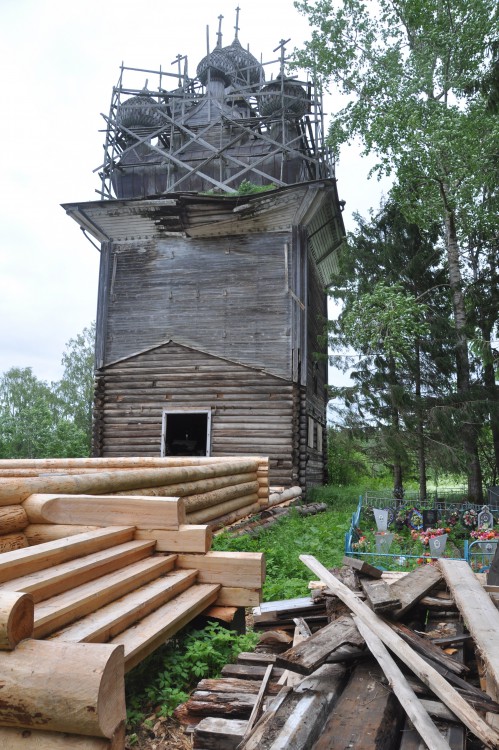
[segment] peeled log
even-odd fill
[[[185,500],[185,507],[187,515],[213,506],[218,506],[225,502],[250,494],[258,493],[258,483],[256,480],[252,482],[248,482],[238,485],[195,495],[188,496]]]
[[[125,718],[124,671],[124,647],[101,644],[54,642],[28,639],[20,643],[13,652],[0,652],[0,673],[2,677],[2,685],[0,707],[0,725],[25,728],[111,738]]]
[[[113,468],[161,468],[221,463],[225,461],[232,461],[234,457],[179,457],[87,457],[65,458],[15,459],[0,459],[0,469],[36,469],[40,471],[47,470],[62,470],[72,468],[108,469]],[[267,458],[256,458],[265,464]]]
[[[220,516],[235,510],[252,505],[258,502],[258,497],[257,493],[247,495],[231,500],[224,503],[191,513],[187,515],[187,523],[205,523],[217,518]]]
[[[247,506],[235,511],[213,519],[209,524],[213,530],[220,529],[236,522],[243,518],[259,513],[261,511],[261,507],[259,503],[254,503],[253,505]]]
[[[255,472],[247,473],[224,476],[211,479],[206,479],[178,484],[158,486],[159,487],[143,488],[133,493],[133,494],[145,496],[167,496],[186,497],[237,485],[255,480]],[[122,492],[111,493],[119,496],[128,496],[132,491],[124,491]]]
[[[0,650],[13,650],[22,640],[32,637],[34,625],[34,604],[33,597],[29,594],[13,591],[2,591],[0,594]]]
[[[8,727],[0,727],[0,747],[10,750],[125,750],[125,728],[123,724],[111,739],[47,731],[31,730]]]
[[[93,531],[101,527],[95,526],[72,525],[62,524],[30,524],[25,528],[24,532],[28,540],[29,545],[35,545],[60,539],[65,537]]]
[[[89,494],[94,495],[186,482],[246,472],[255,472],[258,467],[258,459],[233,460],[215,464],[159,469],[116,470],[104,471],[94,474],[72,475],[52,475],[27,478],[0,478],[0,505],[9,505],[22,502],[31,495],[39,493],[48,494]]]
[[[12,505],[0,507],[0,535],[9,534],[17,531],[21,531],[28,525],[29,521],[26,513],[22,506],[23,505]]]
[[[26,535],[23,533],[13,534],[0,536],[0,553],[10,552],[15,550],[24,548],[28,546],[28,541]]]
[[[271,492],[269,496],[268,504],[271,505],[277,504],[302,496],[303,492],[300,486],[295,486],[280,492]]]
[[[176,529],[186,519],[182,499],[170,497],[145,498],[141,496],[118,497],[111,495],[63,495],[33,494],[25,500],[23,506],[31,523],[96,524],[101,526],[134,525],[141,528],[153,528]]]

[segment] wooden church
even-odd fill
[[[233,43],[224,47],[220,25],[216,44],[198,64],[195,77],[189,77],[186,58],[179,56],[174,74],[122,67],[108,115],[100,200],[63,205],[66,211],[101,247],[98,297],[93,451],[95,456],[195,455],[200,456],[265,455],[270,457],[270,483],[276,485],[300,484],[304,488],[324,482],[326,462],[327,348],[325,333],[328,287],[335,272],[338,252],[345,240],[332,159],[324,144],[322,103],[319,87],[286,74],[285,41],[276,48],[277,59],[265,65],[240,44],[237,18]]]

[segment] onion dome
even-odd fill
[[[261,94],[259,104],[259,108],[261,116],[270,116],[284,109],[285,116],[293,118],[298,118],[303,116],[308,110],[308,100],[306,91],[299,83],[292,79],[284,79],[284,83],[279,73],[275,80],[264,86],[261,90]]]
[[[197,77],[203,85],[206,85],[209,77],[213,79],[223,80],[225,86],[229,86],[236,77],[237,72],[233,62],[220,48],[217,48],[204,57],[197,67]]]
[[[232,60],[237,72],[236,83],[240,86],[248,87],[246,86],[254,87],[259,86],[265,79],[263,66],[251,53],[243,48],[237,37],[236,37],[231,45],[223,48],[222,51]]]
[[[118,108],[116,116],[117,124],[132,130],[142,128],[154,129],[159,127],[165,122],[160,113],[164,111],[164,105],[158,103],[151,95],[145,86],[139,94],[123,102]]]

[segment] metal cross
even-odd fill
[[[236,24],[234,28],[235,28],[235,39],[238,39],[239,23],[239,16],[240,8],[239,6],[235,9],[236,11]]]
[[[219,15],[218,18],[219,22],[219,26],[217,36],[217,47],[222,47],[222,30],[221,32],[222,21],[224,17],[223,15]]]

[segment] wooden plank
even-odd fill
[[[220,678],[206,678],[199,681],[196,687],[196,692],[206,692],[222,694],[223,693],[246,693],[249,695],[258,696],[260,692],[262,680],[244,680],[239,678],[225,677]],[[280,686],[275,682],[270,682],[268,678],[265,683],[268,695],[277,695],[280,690]],[[272,670],[272,665],[268,665],[265,671],[266,674],[270,666],[269,677]]]
[[[171,572],[143,586],[100,608],[50,636],[50,640],[56,641],[89,642],[106,642],[149,614],[187,589],[195,583],[197,572],[184,570]]]
[[[264,664],[249,665],[245,664],[228,664],[223,667],[220,674],[225,677],[230,677],[247,680],[262,680],[266,671],[266,665]],[[272,676],[274,679],[278,679],[283,674],[284,670],[273,665]]]
[[[3,554],[0,558],[0,583],[9,580],[85,555],[132,540],[136,528],[130,527],[111,527],[76,535],[70,539],[66,538]]]
[[[67,536],[71,536],[96,530],[101,527],[94,525],[89,526],[58,524],[30,524],[23,530],[26,536],[30,545],[36,545],[63,538]]]
[[[369,649],[378,662],[387,678],[388,682],[408,716],[420,735],[431,750],[450,750],[449,746],[435,726],[427,712],[421,704],[407,682],[403,674],[389,653],[379,637],[374,633],[363,619],[358,617],[353,619]]]
[[[143,529],[140,525],[135,534],[135,539],[146,540],[154,540],[156,543],[156,551],[162,552],[206,553],[210,549],[212,542],[212,531],[209,525],[180,524],[177,530],[153,529]]]
[[[35,603],[56,595],[151,555],[154,549],[154,542],[131,541],[104,550],[39,571],[0,584],[0,592],[7,591],[18,591],[28,593],[32,596]]]
[[[261,588],[255,589],[238,587],[222,586],[219,591],[219,594],[216,602],[217,606],[251,607],[260,603],[262,594],[261,592]]]
[[[183,499],[175,497],[148,497],[127,495],[118,498],[112,495],[50,494],[33,494],[22,503],[30,523],[81,524],[104,526],[132,525],[142,529],[178,529],[180,523],[185,523],[185,511]]]
[[[442,559],[438,562],[442,572],[465,622],[474,639],[477,648],[484,662],[487,673],[487,691],[495,701],[499,699],[499,643],[497,637],[499,630],[499,612],[491,601],[489,596],[477,581],[470,567],[466,562]]]
[[[390,616],[395,619],[399,619],[442,580],[442,575],[439,569],[431,565],[426,565],[413,571],[402,579],[398,580],[391,584],[391,590],[394,597],[399,599],[401,603],[400,607],[393,611]]]
[[[256,694],[250,694],[245,692],[215,693],[208,691],[194,690],[185,705],[186,712],[195,716],[220,716],[232,718],[249,719],[257,698]]]
[[[43,638],[79,618],[92,612],[169,571],[174,566],[175,556],[167,557],[150,557],[136,562],[124,568],[105,575],[94,581],[90,581],[35,605],[34,628],[34,638]]]
[[[193,735],[193,750],[200,748],[204,750],[235,750],[241,741],[245,732],[247,725],[247,720],[232,719],[228,719],[221,717],[205,717],[196,725]]]
[[[337,619],[318,631],[301,643],[276,657],[276,665],[283,668],[305,675],[310,674],[324,664],[335,649],[347,644],[360,647],[364,642],[350,616],[345,616]]]
[[[217,597],[219,586],[215,584],[195,584],[171,601],[157,609],[134,626],[112,639],[111,644],[116,645],[123,645],[125,649],[125,672],[130,670],[194,618],[208,607],[213,604]]]
[[[363,560],[356,558],[348,556],[344,556],[342,561],[343,565],[349,566],[355,570],[359,573],[369,576],[372,578],[379,579],[382,577],[382,571],[378,568],[371,565],[367,562]]]
[[[388,624],[383,621],[374,613],[345,586],[312,556],[300,555],[302,562],[321,578],[342,601],[375,632],[378,636],[419,678],[426,685],[436,694],[461,721],[489,747],[499,746],[499,733],[492,729],[449,684],[446,680],[431,667],[398,636],[393,632]]]
[[[264,698],[266,692],[273,668],[273,665],[268,665],[263,678],[252,710],[242,739],[243,742],[250,734],[256,722],[261,711]]]
[[[399,731],[403,715],[400,705],[394,695],[383,682],[383,673],[371,656],[365,663],[356,665],[344,690],[340,696],[334,710],[329,717],[313,750],[345,750],[345,748],[358,748],[364,750],[398,750],[399,742]]]
[[[367,601],[371,607],[375,612],[389,612],[401,606],[400,599],[394,595],[390,586],[385,581],[381,580],[372,581],[365,579],[360,579],[361,586],[366,596]]]
[[[265,562],[263,553],[243,552],[209,552],[205,555],[185,554],[178,554],[176,566],[180,568],[197,569],[199,573],[199,583],[215,583],[230,587],[237,587],[253,589],[259,589],[263,585],[265,573]]]
[[[415,633],[407,627],[399,623],[391,623],[391,628],[413,648],[422,655],[431,658],[433,662],[437,662],[446,670],[451,670],[454,674],[461,675],[469,670],[466,666],[449,656],[438,647],[433,644],[431,640],[422,637]]]

